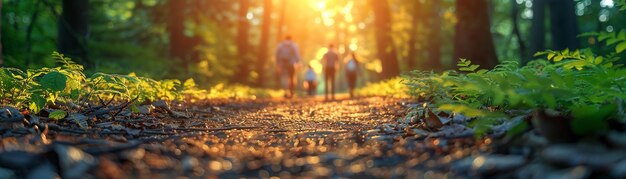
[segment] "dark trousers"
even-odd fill
[[[295,76],[295,67],[292,63],[286,62],[282,62],[284,63],[281,63],[282,68],[281,75],[287,78],[287,90],[285,96],[288,97],[293,97],[293,96],[295,92],[295,85],[296,81]]]
[[[317,84],[315,83],[318,83],[314,80],[307,80],[307,85],[308,87],[307,91],[309,96],[313,96],[315,93],[316,87],[317,89]]]
[[[331,96],[334,100],[335,92],[335,77],[336,69],[327,67],[326,69],[325,67],[325,74],[324,78],[325,86],[325,98],[328,98],[328,94],[330,90]]]

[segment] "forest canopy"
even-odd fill
[[[276,87],[274,53],[278,43],[289,34],[300,47],[304,65],[312,65],[317,73],[321,73],[321,57],[326,52],[328,44],[335,44],[342,58],[355,51],[363,63],[366,82],[387,79],[412,70],[439,70],[453,69],[459,58],[466,58],[486,69],[504,61],[518,61],[523,64],[534,58],[533,53],[549,49],[558,50],[588,47],[598,51],[611,52],[593,38],[577,35],[587,32],[612,32],[625,27],[626,17],[618,15],[619,1],[609,0],[515,0],[505,1],[481,0],[477,1],[377,0],[141,0],[64,0],[60,1],[42,0],[23,1],[19,0],[2,0],[2,56],[3,66],[23,69],[55,66],[54,60],[48,56],[54,51],[59,51],[85,67],[88,74],[98,72],[126,74],[134,72],[140,75],[156,78],[193,78],[200,84],[236,83],[262,87]]]

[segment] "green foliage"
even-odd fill
[[[617,6],[621,8],[618,10],[622,11],[626,10],[626,0],[618,0],[616,3],[615,1],[616,5]]]
[[[230,86],[219,84],[208,90],[200,89],[192,78],[182,83],[178,80],[167,79],[159,80],[138,76],[133,73],[126,75],[96,73],[87,78],[83,71],[83,67],[75,63],[70,59],[54,51],[52,56],[61,66],[53,68],[30,69],[26,72],[12,68],[0,68],[0,103],[18,107],[25,107],[36,113],[45,108],[48,103],[53,104],[59,102],[84,106],[89,103],[96,103],[104,99],[109,100],[126,101],[137,100],[137,102],[161,100],[185,100],[189,102],[195,102],[201,100],[219,98],[252,99],[259,97],[278,97],[283,95],[283,91],[278,90],[258,89],[240,85]],[[67,117],[67,113],[63,111],[55,111],[49,115],[51,119],[59,120]],[[139,111],[134,103],[131,108],[134,112]]]
[[[58,110],[54,111],[49,114],[49,118],[51,119],[58,120],[64,119],[67,115],[67,112],[61,110]]]
[[[143,77],[139,77],[133,74],[125,75],[121,75],[97,73],[88,78],[84,74],[82,66],[75,63],[70,59],[56,52],[51,55],[60,65],[59,67],[51,68],[30,69],[25,72],[18,69],[10,68],[1,68],[0,79],[1,92],[0,101],[4,104],[9,104],[13,106],[30,108],[29,109],[36,113],[45,107],[47,103],[55,103],[60,101],[66,103],[81,105],[102,99],[132,100],[136,98],[140,102],[144,101],[165,100],[182,100],[184,95],[190,95],[199,94],[196,86],[188,84],[185,86],[178,80],[155,80]],[[60,114],[54,117],[61,118]]]
[[[571,110],[573,116],[572,129],[576,134],[586,135],[590,135],[599,132],[606,132],[609,128],[608,121],[607,119],[616,113],[616,105],[612,104],[607,105],[581,105],[573,106]]]
[[[411,95],[421,97],[435,103],[440,110],[459,113],[471,118],[478,118],[474,123],[478,133],[487,131],[497,118],[504,118],[507,111],[516,110],[521,111],[531,109],[550,109],[570,113],[573,118],[571,127],[576,134],[585,135],[590,135],[608,130],[608,120],[614,119],[617,114],[615,101],[626,99],[625,89],[626,85],[626,70],[614,63],[620,59],[614,55],[620,53],[619,49],[607,55],[596,55],[590,49],[572,50],[567,49],[562,51],[548,51],[537,53],[536,56],[545,56],[548,61],[542,60],[533,61],[524,67],[518,67],[517,62],[507,61],[490,70],[484,70],[476,71],[478,65],[472,65],[470,61],[461,58],[459,65],[459,71],[447,71],[441,74],[421,72],[413,72],[407,79]],[[603,39],[620,38],[619,34]],[[526,127],[518,126],[520,131]]]
[[[67,77],[61,73],[59,72],[53,71],[43,76],[40,81],[40,84],[44,89],[49,90],[53,92],[57,92],[62,91],[66,88]]]

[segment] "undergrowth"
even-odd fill
[[[195,102],[199,100],[218,98],[251,98],[282,95],[280,91],[257,89],[243,86],[226,87],[222,84],[215,86],[209,90],[200,89],[193,79],[189,79],[183,82],[179,80],[168,79],[164,80],[156,80],[138,76],[133,73],[126,75],[96,73],[88,78],[85,74],[83,66],[74,62],[60,53],[54,52],[52,56],[60,66],[53,68],[30,69],[26,71],[14,68],[0,68],[0,104],[12,106],[37,112],[49,105],[64,105],[70,108],[82,108],[94,103],[105,101],[133,101],[137,104],[147,101],[154,101],[158,100]]]
[[[624,122],[623,102],[626,97],[626,70],[620,65],[614,63],[620,59],[616,56],[626,50],[626,31],[608,33],[589,33],[583,35],[590,36],[595,36],[608,46],[615,46],[615,51],[609,54],[602,55],[596,54],[589,49],[554,51],[550,50],[537,53],[536,57],[545,57],[545,60],[536,60],[523,67],[519,67],[518,63],[513,61],[504,62],[491,70],[478,70],[479,65],[474,65],[468,60],[462,59],[458,64],[459,69],[444,72],[440,74],[416,71],[407,76],[407,85],[410,89],[409,93],[427,103],[435,105],[439,110],[461,114],[471,118],[475,118],[474,123],[480,135],[489,132],[490,126],[504,118],[512,111],[532,110],[537,111],[550,111],[571,118],[570,128],[577,135],[592,135],[607,131],[612,120],[619,122]]]

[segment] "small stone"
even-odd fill
[[[540,162],[534,162],[523,167],[517,172],[515,176],[518,178],[524,178],[535,179],[546,178],[548,173],[549,173],[555,169],[551,166]]]
[[[41,121],[40,123],[40,118],[38,116],[32,115],[31,114],[29,122],[31,126],[34,125],[40,125]]]
[[[57,172],[56,171],[55,166],[48,161],[46,159],[45,163],[42,164],[30,170],[29,171],[26,177],[28,179],[42,179],[51,178],[49,179],[57,178],[61,178]],[[66,176],[62,178],[70,178]],[[81,177],[79,176],[77,177],[73,177],[76,178]]]
[[[521,139],[523,142],[523,144],[533,147],[541,148],[545,147],[549,145],[549,142],[545,137],[534,132],[528,132],[524,134],[523,134],[521,138]]]
[[[153,101],[152,106],[154,106],[156,108],[162,108],[168,110],[170,110],[170,106],[166,101],[162,100],[159,100],[154,102]]]
[[[191,172],[197,169],[200,163],[198,159],[197,159],[193,157],[187,156],[182,159],[182,167],[184,172],[187,173]]]
[[[558,144],[547,147],[542,153],[542,156],[548,161],[553,163],[566,165],[572,167],[582,165],[588,166],[593,169],[597,169],[606,168],[616,163],[622,159],[626,157],[625,153],[623,151],[609,150],[601,146],[601,144],[594,144],[582,143],[577,145],[571,144]]]
[[[15,108],[11,107],[2,107],[4,108],[0,108],[0,122],[22,122],[22,120],[24,117],[24,115],[20,113],[20,111]]]
[[[59,167],[62,171],[63,178],[80,178],[85,175],[88,170],[97,165],[97,159],[90,155],[75,147],[58,144],[56,144],[52,147],[52,151],[50,151],[58,156],[58,162]]]
[[[146,114],[151,114],[152,112],[155,108],[153,105],[143,105],[138,107],[139,114],[143,114],[148,115]]]
[[[144,158],[145,154],[146,154],[146,150],[143,148],[139,148],[132,150],[128,150],[121,153],[122,158],[129,161],[136,162]]]
[[[481,175],[491,174],[506,171],[520,167],[526,162],[525,158],[522,156],[508,155],[504,155],[493,154],[489,155],[481,155],[474,157],[468,157],[460,160],[454,163],[451,170],[458,172],[469,172],[470,174]]]
[[[192,118],[190,116],[184,113],[175,111],[170,111],[170,115],[174,118],[186,118],[184,119]]]
[[[37,161],[39,157],[35,154],[30,153],[23,151],[9,151],[5,152],[1,152],[0,155],[0,167],[3,167],[11,169],[26,169],[32,167],[37,164],[36,160]]]

